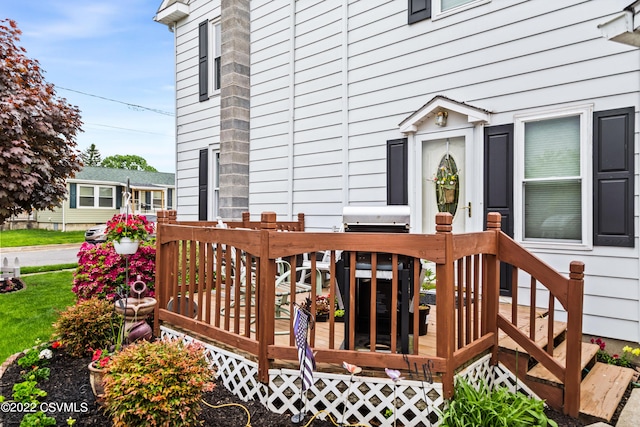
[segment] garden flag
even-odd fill
[[[300,369],[302,382],[302,391],[309,389],[313,384],[313,371],[316,366],[312,350],[307,341],[307,332],[309,324],[309,316],[307,312],[296,305],[294,305],[294,332],[300,365]]]

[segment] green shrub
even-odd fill
[[[54,325],[55,332],[63,342],[68,353],[78,358],[91,353],[93,349],[103,349],[115,345],[121,323],[122,316],[115,312],[114,303],[103,299],[93,298],[88,300],[78,302],[76,305],[68,307],[65,311],[61,312],[57,321]]]
[[[210,390],[213,386],[214,371],[209,367],[204,355],[202,346],[194,344],[186,345],[179,341],[164,341],[148,342],[144,341],[132,344],[114,356],[108,366],[104,377],[105,401],[107,412],[111,415],[114,426],[192,426],[201,424],[197,419],[200,409],[200,403],[203,391]]]
[[[23,418],[20,424],[20,427],[25,427],[48,426],[55,426],[56,422],[55,418],[47,416],[46,414],[41,411],[38,411],[34,413],[27,413]]]
[[[37,403],[39,397],[46,397],[47,393],[43,390],[37,387],[37,381],[24,381],[19,383],[14,384],[13,389],[13,400],[17,402],[26,403]]]
[[[504,387],[490,391],[484,382],[480,383],[477,390],[464,379],[459,377],[456,380],[453,400],[449,401],[447,408],[442,415],[441,427],[484,426],[488,427],[509,426],[520,426],[558,427],[554,420],[549,420],[544,412],[544,402],[531,398],[519,392],[514,394]]]

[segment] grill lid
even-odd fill
[[[410,210],[409,206],[401,205],[392,205],[390,206],[348,206],[343,208],[343,222],[346,228],[350,225],[385,226],[391,225],[408,228],[410,223]]]

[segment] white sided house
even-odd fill
[[[177,121],[177,208],[179,220],[238,219],[247,208],[255,218],[263,211],[276,211],[279,220],[291,220],[302,211],[307,229],[331,231],[341,225],[343,206],[409,205],[412,233],[433,233],[435,214],[443,208],[454,213],[453,232],[482,231],[489,211],[501,212],[504,231],[566,276],[571,259],[585,262],[584,333],[640,343],[640,261],[638,235],[638,160],[640,135],[640,2],[628,0],[566,0],[544,1],[506,0],[164,0],[154,19],[170,27],[175,38]],[[445,205],[434,177],[443,165],[456,174],[455,197]],[[509,272],[505,272],[502,293],[511,295]]]

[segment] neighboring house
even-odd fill
[[[33,227],[38,228],[69,231],[76,230],[86,230],[89,226],[104,223],[115,214],[120,212],[123,205],[127,182],[129,182],[132,196],[132,205],[135,213],[154,213],[160,209],[171,209],[175,207],[175,173],[152,172],[98,167],[84,167],[75,177],[67,179],[67,185],[69,197],[63,202],[63,206],[52,211],[38,211],[33,214]]]
[[[638,249],[637,170],[640,121],[640,2],[567,0],[545,1],[505,0],[395,0],[365,1],[279,0],[269,1],[169,0],[162,2],[154,19],[169,26],[175,36],[177,117],[177,207],[179,220],[235,219],[247,208],[255,217],[262,211],[276,211],[280,220],[291,219],[303,211],[307,230],[331,230],[340,225],[343,206],[403,204],[410,205],[412,233],[432,233],[440,197],[433,178],[448,154],[454,160],[459,179],[454,206],[454,232],[483,230],[487,212],[501,212],[504,231],[565,275],[571,259],[585,262],[584,333],[640,342],[640,258]],[[520,303],[528,303],[528,284],[518,280]],[[511,272],[504,271],[503,294],[511,295]]]

